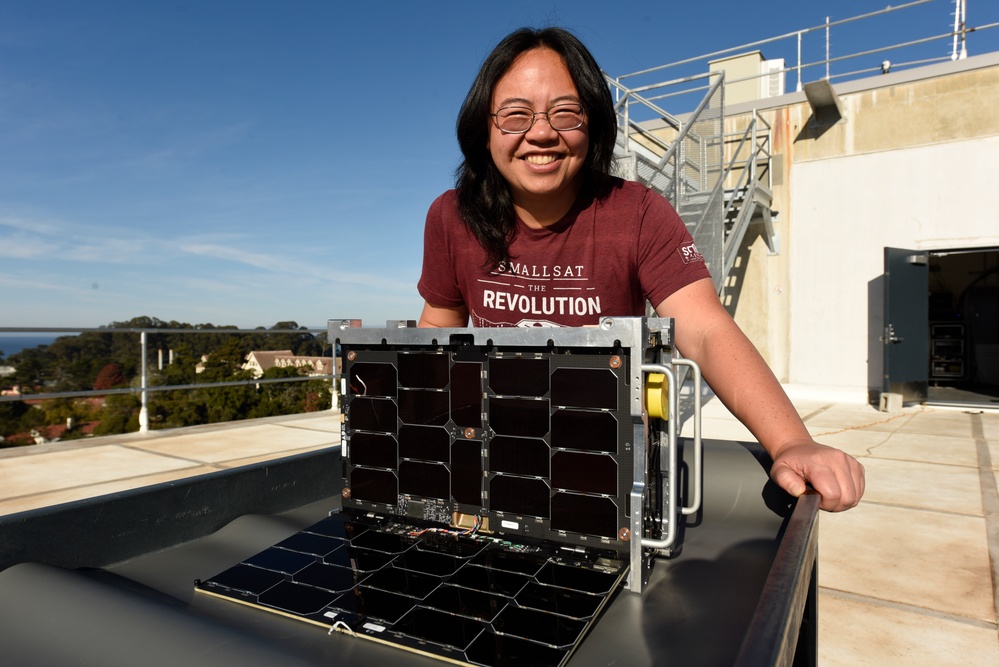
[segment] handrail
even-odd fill
[[[691,119],[698,118],[707,106],[713,95],[724,83],[724,72],[711,73],[707,76],[717,75],[718,79],[711,84],[707,93],[695,109],[691,115]],[[669,150],[663,157],[660,162],[661,165],[665,165],[673,154],[678,150],[678,146],[685,140],[693,124],[692,122],[688,122],[680,131]]]
[[[794,664],[815,664],[817,657],[816,626],[818,620],[816,610],[817,601],[818,513],[821,497],[812,491],[797,498],[792,512],[786,520],[782,538],[756,609],[735,662],[736,667],[747,667],[760,665],[787,666]],[[795,655],[796,646],[800,646],[801,652],[809,655]],[[799,633],[806,633],[804,638],[799,637]]]
[[[663,120],[672,121],[671,128],[678,130],[678,134],[659,164],[664,165],[677,149],[678,144],[682,142],[690,131],[691,122],[684,123],[648,100],[638,95],[617,81],[605,75],[608,82],[617,89],[617,92],[623,92],[624,96],[618,104],[626,103],[629,98],[636,100],[662,116]],[[713,95],[724,82],[724,72],[711,72],[675,82],[665,82],[643,88],[643,90],[665,86],[687,81],[715,76],[719,77],[708,88],[708,92],[695,109],[689,116],[690,119],[697,118],[707,105]],[[643,135],[654,136],[636,123],[632,122],[631,125]]]
[[[942,0],[915,0],[904,4],[890,5],[882,9],[801,29],[653,67],[621,75],[616,78],[619,83],[626,79],[643,76],[674,68],[746,52],[767,45],[794,39],[796,43],[796,56],[786,60],[795,62],[780,72],[795,72],[797,80],[795,90],[802,91],[804,69],[826,66],[825,79],[842,78],[858,73],[833,74],[828,70],[831,64],[869,55],[899,50],[939,40],[954,40],[950,60],[957,60],[967,57],[966,39],[969,34],[999,27],[999,23],[989,23],[977,26],[968,26],[956,17],[952,29],[929,37],[895,43],[881,47],[835,57],[831,55],[829,35],[831,29],[856,22]],[[802,62],[802,43],[805,36],[815,33],[826,33],[825,55],[823,59],[807,63]],[[893,68],[911,66],[924,61],[892,63]],[[739,81],[761,78],[771,73],[746,78]],[[941,56],[938,60],[946,60],[948,56]]]
[[[676,357],[671,360],[672,365],[684,366],[692,370],[693,384],[694,410],[693,421],[694,456],[693,469],[691,476],[691,494],[690,505],[683,506],[681,510],[682,515],[687,516],[695,515],[701,508],[703,493],[703,449],[701,429],[702,425],[702,408],[701,399],[702,377],[700,367],[695,361],[680,357]]]
[[[138,333],[140,337],[141,373],[139,386],[114,389],[88,390],[60,392],[22,393],[15,395],[0,395],[0,403],[68,398],[81,398],[123,394],[139,394],[141,405],[139,415],[140,434],[149,432],[148,409],[148,398],[150,393],[156,392],[236,386],[255,386],[265,384],[316,381],[334,381],[336,373],[283,378],[260,378],[219,382],[211,382],[176,385],[150,385],[148,366],[149,347],[147,333],[168,334],[214,334],[219,335],[242,334],[266,335],[327,334],[327,329],[268,329],[200,328],[120,327],[0,327],[0,333],[108,333]],[[334,397],[331,409],[336,409],[336,386],[331,393]]]
[[[140,394],[144,391],[149,393],[197,389],[284,383],[302,382],[318,380],[334,380],[336,374],[321,374],[323,375],[302,376],[287,378],[264,378],[219,382],[196,383],[177,385],[150,385],[146,387],[132,387],[113,389],[39,393],[31,393],[16,395],[0,396],[0,403],[28,400],[48,400],[64,398],[83,398],[97,396],[129,394]]]
[[[671,514],[664,513],[660,518],[660,527],[666,534],[660,539],[638,536],[642,547],[662,550],[671,548],[676,540],[678,517],[672,514],[677,506],[678,487],[677,480],[678,465],[677,460],[677,435],[675,414],[677,414],[677,385],[675,373],[670,366],[662,364],[642,364],[642,373],[660,373],[667,378],[667,398],[670,417],[667,421],[666,465],[667,469],[667,499],[666,506]],[[662,449],[662,441],[655,444]]]
[[[636,136],[664,149],[664,153],[659,159],[658,164],[652,165],[655,170],[665,175],[665,166],[675,160],[677,165],[669,181],[673,203],[679,205],[681,181],[680,152],[686,140],[699,140],[693,130],[695,120],[701,115],[718,91],[724,84],[724,72],[714,72],[670,82],[665,82],[632,90],[605,74],[605,79],[620,98],[616,105],[619,114],[622,118],[622,126],[625,134],[623,138],[625,148],[630,151],[629,144]],[[685,83],[710,77],[716,77],[708,87],[708,92],[690,115],[687,122],[681,121],[636,92],[636,90],[647,91],[679,83]],[[631,106],[636,103],[644,106],[656,114],[667,126],[676,131],[677,135],[668,142],[631,119]]]
[[[865,14],[794,31],[773,37],[763,39],[690,58],[623,75],[618,78],[626,78],[646,74],[676,66],[690,63],[718,56],[740,51],[789,38],[817,31],[824,31],[832,27],[881,14],[896,11],[931,2],[936,0],[916,0],[909,3],[886,8]]]
[[[327,334],[326,328],[316,329],[301,328],[295,329],[265,329],[261,328],[249,329],[230,328],[226,327],[208,328],[116,327],[0,327],[0,333],[143,333],[168,333],[195,334],[199,333],[212,334],[293,334],[298,333]]]

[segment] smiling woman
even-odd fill
[[[802,495],[808,482],[822,495],[822,509],[841,510],[857,505],[864,491],[864,467],[845,453],[814,441],[764,360],[721,305],[704,261],[680,217],[666,199],[642,185],[609,176],[618,122],[600,67],[577,37],[561,28],[521,29],[508,36],[487,56],[460,111],[457,130],[463,156],[455,190],[444,193],[429,208],[425,230],[423,272],[418,288],[425,301],[419,325],[445,327],[484,326],[550,327],[595,325],[604,317],[644,315],[649,301],[659,316],[675,319],[675,345],[683,355],[697,362],[716,395],[749,429],[774,459],[773,480],[792,495]]]
[[[521,220],[530,227],[541,228],[557,222],[569,209],[577,197],[581,185],[579,175],[588,152],[589,132],[573,80],[561,57],[551,49],[539,48],[521,54],[494,88],[492,107],[498,109],[490,129],[488,146],[493,163],[507,183],[513,198],[514,209]],[[558,130],[552,116],[569,116],[568,129]],[[537,122],[539,115],[545,116],[543,122]]]
[[[487,58],[472,85],[458,116],[457,133],[463,156],[455,190],[444,194],[430,207],[425,234],[424,272],[418,287],[427,304],[423,323],[464,325],[470,315],[475,326],[578,326],[594,324],[599,317],[644,315],[646,299],[657,304],[679,288],[709,276],[701,256],[676,252],[693,244],[683,223],[667,202],[644,187],[609,176],[618,125],[613,102],[599,66],[584,45],[566,29],[548,28],[541,30],[521,29],[504,38]]]

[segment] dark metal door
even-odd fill
[[[928,344],[928,252],[886,247],[884,251],[884,305],[885,313],[882,340],[884,348],[883,361],[883,391],[901,394],[904,402],[923,402],[927,396],[929,353]]]

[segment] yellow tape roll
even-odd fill
[[[668,419],[668,386],[666,376],[660,373],[650,373],[647,377],[645,386],[646,394],[646,410],[650,418]]]

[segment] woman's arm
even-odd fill
[[[455,307],[438,307],[425,302],[425,304],[418,323],[418,327],[427,327],[454,328],[467,326],[468,320],[468,312],[467,307],[463,306]]]
[[[759,353],[721,305],[710,279],[702,279],[677,291],[658,305],[656,311],[661,316],[674,318],[677,348],[683,355],[699,363],[705,379],[722,402],[753,434],[774,460],[771,478],[791,495],[797,496],[805,491],[807,481],[822,496],[821,509],[839,511],[855,507],[864,493],[864,467],[852,457],[837,449],[819,444],[813,440],[779,383]]]

